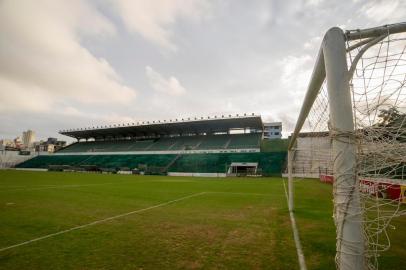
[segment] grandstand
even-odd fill
[[[107,171],[130,170],[148,174],[191,175],[195,174],[219,176],[240,174],[269,175],[280,175],[286,154],[287,145],[285,140],[278,139],[265,142],[262,138],[263,134],[263,125],[261,117],[256,115],[186,120],[171,122],[161,121],[149,123],[133,124],[60,131],[61,134],[74,138],[78,141],[51,155],[41,155],[18,165],[19,168],[35,168],[65,170],[92,170]],[[238,170],[232,167],[238,165]]]
[[[246,149],[254,152],[259,149],[261,137],[261,133],[254,133],[250,134],[238,134],[216,135],[208,135],[204,136],[198,135],[179,136],[158,138],[154,140],[148,139],[145,140],[129,139],[103,140],[99,141],[77,142],[59,151],[59,153],[72,153],[95,152],[128,152],[151,151],[167,151],[200,150],[211,150]]]

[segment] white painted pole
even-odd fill
[[[290,139],[288,150],[291,150],[294,146],[296,142],[298,135],[301,130],[312,107],[314,102],[319,94],[319,91],[325,79],[325,68],[323,52],[322,47],[319,51],[314,68],[309,85],[308,86],[307,90],[299,116],[296,122],[295,128]]]
[[[360,30],[361,29],[346,31],[346,40],[356,40],[373,37],[379,37],[377,36],[392,34],[406,32],[406,22],[400,22],[402,23],[391,24],[372,28]]]
[[[362,214],[360,204],[359,188],[356,173],[356,149],[354,133],[354,128],[350,88],[349,87],[349,76],[346,58],[345,38],[343,31],[336,27],[329,30],[326,35],[323,42],[323,50],[329,99],[330,113],[330,130],[333,138],[334,168],[334,202],[335,206],[334,215],[337,233],[336,260],[338,269],[345,270],[364,269],[364,241],[362,223]]]
[[[293,152],[292,150],[288,150],[288,207],[290,212],[292,212],[294,209],[294,200],[293,181],[293,177],[292,173],[293,169]]]

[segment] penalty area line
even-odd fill
[[[117,215],[103,219],[95,221],[68,229],[36,238],[23,242],[6,247],[0,248],[0,252],[8,250],[35,242],[63,234],[73,231],[81,229],[109,221],[127,216],[134,214],[143,212],[154,209],[160,207],[168,205],[184,200],[205,194],[207,192],[200,192],[169,201],[155,205],[145,208]]]

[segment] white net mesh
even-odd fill
[[[366,241],[366,255],[369,269],[378,269],[378,254],[390,248],[390,240],[386,230],[391,220],[394,216],[402,214],[400,210],[402,193],[400,185],[405,184],[406,162],[406,84],[406,33],[389,35],[366,51],[358,62],[352,79],[350,83],[353,99],[353,111],[358,150],[357,159],[357,170],[361,188],[361,199],[364,221],[364,234]],[[361,49],[360,47],[348,53],[348,61],[350,65]],[[347,47],[359,42],[359,40],[348,42]]]
[[[364,52],[357,63],[356,57],[367,44],[347,52],[347,61],[349,69],[354,63],[354,73],[350,83],[355,130],[355,137],[357,152],[356,157],[357,163],[356,167],[357,185],[360,189],[361,207],[357,211],[362,214],[365,243],[365,268],[370,269],[378,269],[378,257],[380,252],[390,249],[390,240],[386,231],[392,218],[399,215],[405,214],[405,208],[402,202],[406,188],[406,89],[406,34],[389,34]],[[325,81],[297,139],[293,154],[293,175],[297,177],[306,177],[319,178],[323,181],[334,182],[333,166],[335,158],[332,151],[332,136],[329,121],[329,101]],[[359,44],[360,39],[347,42],[347,49],[353,48],[355,44]],[[339,267],[340,260],[338,251],[336,261]]]

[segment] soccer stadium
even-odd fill
[[[78,141],[66,147],[51,155],[41,155],[17,165],[17,168],[41,168],[53,170],[75,170],[128,173],[155,174],[179,176],[212,176],[216,177],[235,176],[280,176],[284,166],[287,148],[287,139],[263,140],[263,125],[261,116],[230,116],[210,119],[190,119],[178,121],[161,121],[142,123],[137,125],[131,124],[113,127],[99,127],[88,129],[64,130],[61,134],[74,138]]]
[[[136,269],[140,270],[183,269],[296,269],[381,270],[404,269],[406,232],[406,22],[392,22],[404,18],[406,6],[402,1],[363,0],[347,2],[299,1],[293,5],[283,1],[161,1],[32,1],[0,1],[0,173],[0,270],[43,269]]]

